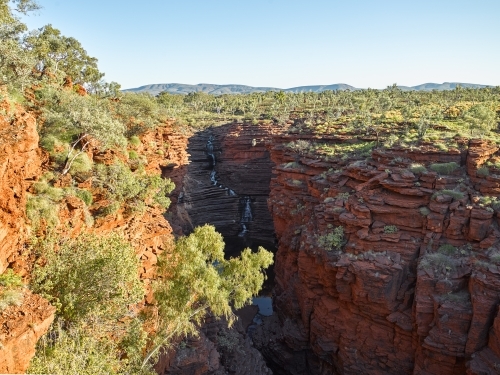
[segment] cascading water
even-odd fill
[[[214,139],[213,135],[210,135],[206,144],[206,151],[209,162],[209,167],[211,168],[210,175],[211,184],[225,190],[227,195],[236,197],[238,196],[235,191],[228,187],[223,186],[217,179],[217,175],[215,167],[216,165],[216,158],[214,148]],[[249,224],[254,220],[252,210],[252,200],[250,196],[247,195],[240,198],[240,208],[241,214],[239,222],[241,227],[238,237],[246,237],[249,232]],[[273,312],[272,305],[272,298],[267,296],[261,296],[253,298],[253,304],[258,306],[259,310],[253,320],[253,324],[249,328],[248,332],[251,336],[257,325],[262,324],[262,316],[271,316]]]

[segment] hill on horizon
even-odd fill
[[[245,94],[257,92],[280,91],[297,93],[302,92],[320,92],[328,90],[359,90],[362,88],[357,88],[350,85],[341,83],[337,84],[301,86],[284,89],[271,87],[257,87],[235,84],[229,84],[223,85],[202,83],[195,85],[175,83],[168,83],[166,84],[151,84],[129,89],[121,90],[124,92],[147,93],[156,95],[162,92],[167,92],[173,94],[181,94],[186,95],[193,92],[202,92],[215,95],[230,94]],[[414,91],[452,90],[459,86],[466,88],[479,88],[492,87],[494,86],[488,85],[454,82],[446,82],[442,83],[426,83],[415,86],[398,86],[401,90],[405,91],[416,90]]]

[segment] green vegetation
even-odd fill
[[[442,244],[438,249],[438,253],[439,253],[450,256],[456,254],[457,252],[457,248],[452,245],[448,244]]]
[[[384,226],[384,233],[387,234],[393,234],[398,232],[398,230],[397,226],[393,225]]]
[[[317,240],[319,246],[324,249],[328,251],[335,249],[340,249],[344,244],[344,229],[342,226],[338,226],[331,232],[327,234],[318,237]]]
[[[445,190],[441,190],[440,193],[445,195],[450,196],[456,200],[459,200],[464,198],[464,193],[458,191],[443,189]]]
[[[423,216],[426,216],[430,214],[430,212],[429,208],[425,207],[421,207],[420,206],[419,211]]]
[[[23,299],[22,285],[23,287],[22,278],[18,275],[11,269],[7,269],[4,273],[0,275],[0,312],[13,305],[18,306],[22,305]]]
[[[97,236],[85,234],[73,239],[59,241],[56,251],[55,239],[47,238],[37,243],[36,250],[46,264],[36,267],[33,274],[32,287],[35,292],[45,295],[58,306],[60,316],[67,321],[78,321],[88,317],[113,320],[123,316],[127,313],[126,306],[138,302],[142,297],[142,290],[137,271],[138,267],[138,261],[132,247],[117,234],[106,236]]]
[[[428,170],[423,165],[414,163],[416,164],[411,164],[410,169],[410,171],[414,173],[419,174],[426,172]]]
[[[460,167],[457,163],[453,162],[448,162],[450,163],[435,163],[430,165],[430,169],[440,174],[447,175],[452,173]]]

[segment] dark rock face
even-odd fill
[[[240,321],[236,322],[232,328],[228,328],[226,320],[216,320],[209,317],[200,329],[198,337],[189,337],[171,347],[167,353],[161,356],[160,362],[156,366],[157,374],[168,375],[224,375],[229,374],[240,375],[271,375],[272,373],[266,365],[261,354],[254,348],[250,338],[246,334]]]
[[[272,164],[267,147],[273,134],[279,132],[275,126],[261,124],[255,125],[234,123],[193,134],[188,141],[189,162],[177,168],[165,168],[162,175],[172,178],[177,184],[171,198],[173,203],[168,215],[173,228],[179,234],[188,234],[196,227],[207,223],[215,226],[217,231],[223,235],[226,246],[226,256],[237,256],[243,248],[263,246],[271,250],[275,245],[275,239],[273,223],[267,203],[272,175]],[[156,368],[159,374],[236,374],[259,375],[272,374],[261,355],[254,347],[241,322],[237,322],[234,328],[228,329],[226,320],[217,321],[209,317],[199,330],[199,336],[188,338],[163,354]]]
[[[182,229],[182,233],[190,233],[194,227],[208,223],[212,224],[223,235],[228,247],[240,248],[258,245],[270,247],[274,246],[275,239],[272,219],[267,204],[272,174],[272,165],[266,145],[270,140],[272,134],[278,131],[274,126],[261,124],[256,125],[235,123],[199,132],[189,139],[188,151],[190,155],[189,164],[184,167],[184,174],[174,193],[173,223]],[[169,177],[168,170],[164,175]]]

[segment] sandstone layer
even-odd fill
[[[275,374],[497,374],[500,361],[498,308],[500,273],[498,253],[500,206],[493,203],[500,192],[500,180],[494,167],[487,175],[477,173],[478,168],[499,155],[499,147],[488,142],[459,140],[460,148],[443,152],[426,145],[413,149],[375,149],[368,158],[341,154],[337,157],[322,158],[293,150],[287,145],[298,140],[314,141],[315,135],[276,136],[270,148],[276,176],[272,181],[269,203],[279,244],[275,265],[275,316],[268,318],[255,336],[255,345],[264,354]],[[326,237],[339,227],[343,228],[342,244],[337,248]],[[334,137],[320,140],[335,145],[357,141]],[[444,164],[455,162],[459,168],[443,168]],[[425,166],[425,171],[414,166],[415,162]]]

